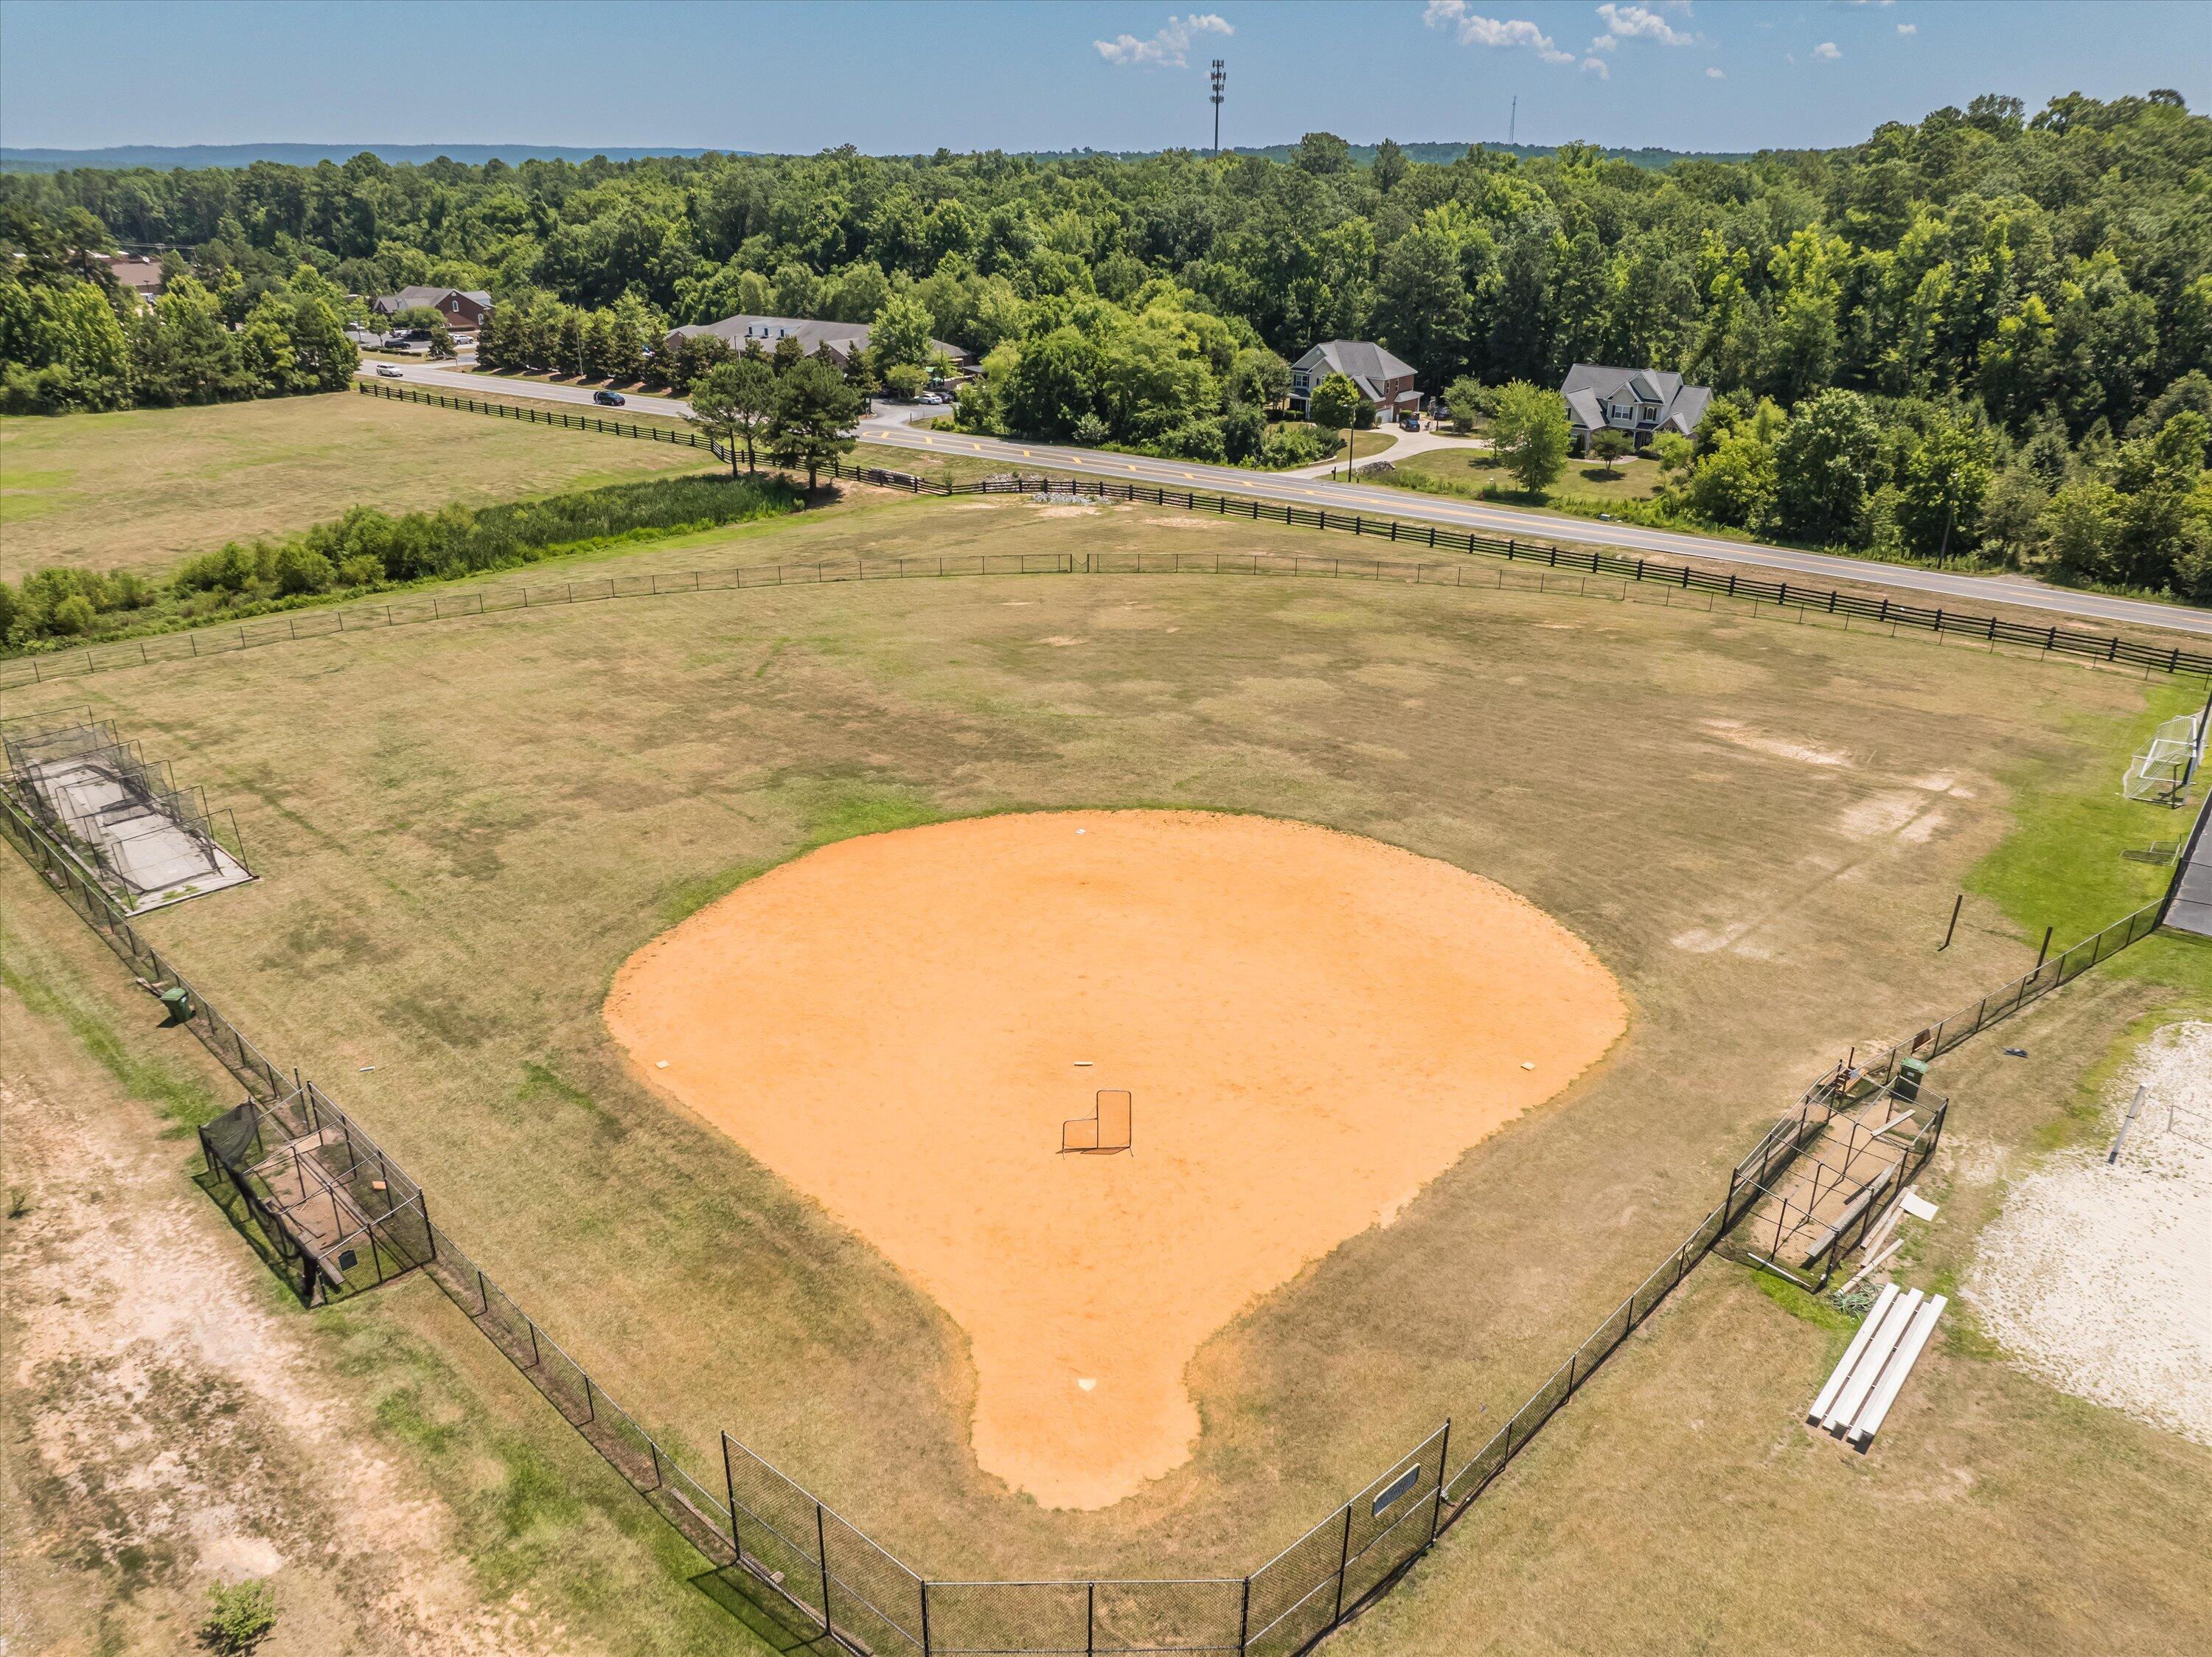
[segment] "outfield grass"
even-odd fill
[[[1641,603],[1377,585],[1166,576],[888,582],[581,606],[268,649],[170,670],[125,670],[19,698],[21,707],[88,700],[237,813],[261,883],[151,918],[150,932],[268,1051],[321,1079],[428,1184],[440,1219],[634,1410],[709,1465],[716,1429],[727,1425],[933,1572],[1243,1571],[1280,1545],[1443,1416],[1499,1416],[1706,1211],[1740,1147],[1849,1042],[1894,1033],[2032,963],[2034,941],[1985,899],[1951,952],[1932,953],[1952,893],[2007,829],[2007,776],[2090,750],[2117,758],[2148,714],[2141,683],[2069,667]],[[702,1126],[671,1112],[629,1076],[597,1017],[611,973],[638,946],[732,883],[826,838],[985,809],[1136,802],[1279,812],[1400,843],[1503,880],[1582,934],[1622,981],[1637,1010],[1626,1046],[1599,1075],[1471,1154],[1387,1230],[1358,1236],[1209,1342],[1191,1371],[1207,1428],[1194,1463],[1103,1514],[1044,1513],[981,1477],[965,1446],[968,1374],[957,1331],[870,1252]],[[637,556],[623,570],[945,551],[1314,550],[1313,533],[1158,511],[890,501]]]
[[[0,419],[0,577],[13,579],[49,564],[163,574],[185,557],[240,539],[299,529],[362,503],[396,511],[512,499],[702,467],[711,457],[688,450],[477,417],[432,419],[429,411],[348,392],[205,407]]]

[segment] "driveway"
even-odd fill
[[[1194,489],[1405,521],[1431,522],[1491,536],[1571,541],[1621,551],[1764,570],[1826,582],[1853,582],[1887,588],[1936,606],[2007,604],[2063,617],[2162,628],[2212,638],[2212,611],[2071,591],[2016,576],[1975,576],[1788,549],[1692,533],[1431,496],[1378,484],[1363,484],[956,433],[919,430],[913,423],[947,412],[935,406],[885,405],[860,424],[863,442],[929,455],[984,459],[1017,471],[1025,466],[1173,489]],[[591,390],[409,364],[401,369],[404,382],[441,390],[526,397],[555,403],[591,405]],[[683,417],[689,408],[678,399],[630,394],[629,409]]]

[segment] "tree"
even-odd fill
[[[1412,165],[1407,159],[1401,148],[1386,137],[1376,148],[1370,171],[1376,190],[1386,196],[1407,179],[1412,169]]]
[[[1308,174],[1319,176],[1346,172],[1351,167],[1350,147],[1345,139],[1326,131],[1314,131],[1304,135],[1296,148],[1291,159],[1293,166]]]
[[[1335,432],[1352,426],[1362,397],[1355,383],[1341,373],[1331,373],[1310,393],[1308,407],[1309,419],[1327,431]]]
[[[738,450],[743,448],[748,472],[757,470],[756,445],[767,432],[776,405],[778,381],[764,359],[754,354],[714,366],[692,387],[689,422],[708,434],[718,447],[726,446],[733,478],[737,475]]]
[[[846,433],[860,417],[860,399],[837,374],[815,358],[799,361],[777,380],[767,435],[769,453],[781,465],[805,466],[810,493],[817,487],[819,466],[854,448],[855,440]]]
[[[885,370],[882,377],[885,387],[895,399],[908,401],[917,399],[927,387],[928,378],[927,369],[910,362],[899,362]]]
[[[1979,539],[1981,505],[1991,471],[1986,438],[1961,418],[1939,414],[1904,452],[1896,466],[1899,496],[1895,515],[1899,532],[1912,551],[1945,557],[1973,545]]]
[[[1601,460],[1608,477],[1618,477],[1617,461],[1633,447],[1629,435],[1614,427],[1606,426],[1591,434],[1589,442],[1591,450]]]
[[[1476,421],[1487,409],[1487,391],[1480,380],[1471,375],[1463,375],[1451,381],[1443,393],[1443,401],[1453,422],[1462,433],[1471,432]]]
[[[1428,384],[1442,382],[1463,361],[1472,320],[1468,296],[1460,273],[1456,250],[1442,234],[1419,230],[1398,241],[1383,258],[1375,319],[1379,340],[1408,361]]]
[[[1492,399],[1493,450],[1527,493],[1540,494],[1559,476],[1568,456],[1571,438],[1565,399],[1557,392],[1525,381],[1516,381],[1497,389]]]
[[[1885,480],[1880,428],[1865,399],[1852,392],[1830,388],[1799,409],[1779,439],[1775,455],[1777,511],[1784,533],[1818,543],[1863,543],[1866,532],[1865,515],[1869,500]]]
[[[870,332],[870,345],[880,369],[899,365],[920,366],[926,362],[931,351],[931,314],[917,300],[908,295],[896,295],[889,299],[877,314]]]

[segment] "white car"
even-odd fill
[[[394,379],[404,378],[403,371],[398,366],[387,362],[380,362],[375,365],[375,373],[378,377]]]

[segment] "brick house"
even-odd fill
[[[453,332],[479,329],[494,307],[489,293],[480,290],[461,290],[411,284],[394,295],[380,296],[371,302],[371,309],[377,314],[388,317],[406,310],[426,307],[437,311]]]
[[[1418,410],[1420,402],[1413,367],[1379,345],[1368,342],[1333,340],[1315,345],[1292,364],[1289,401],[1302,416],[1307,411],[1311,392],[1334,372],[1346,375],[1385,420]]]

